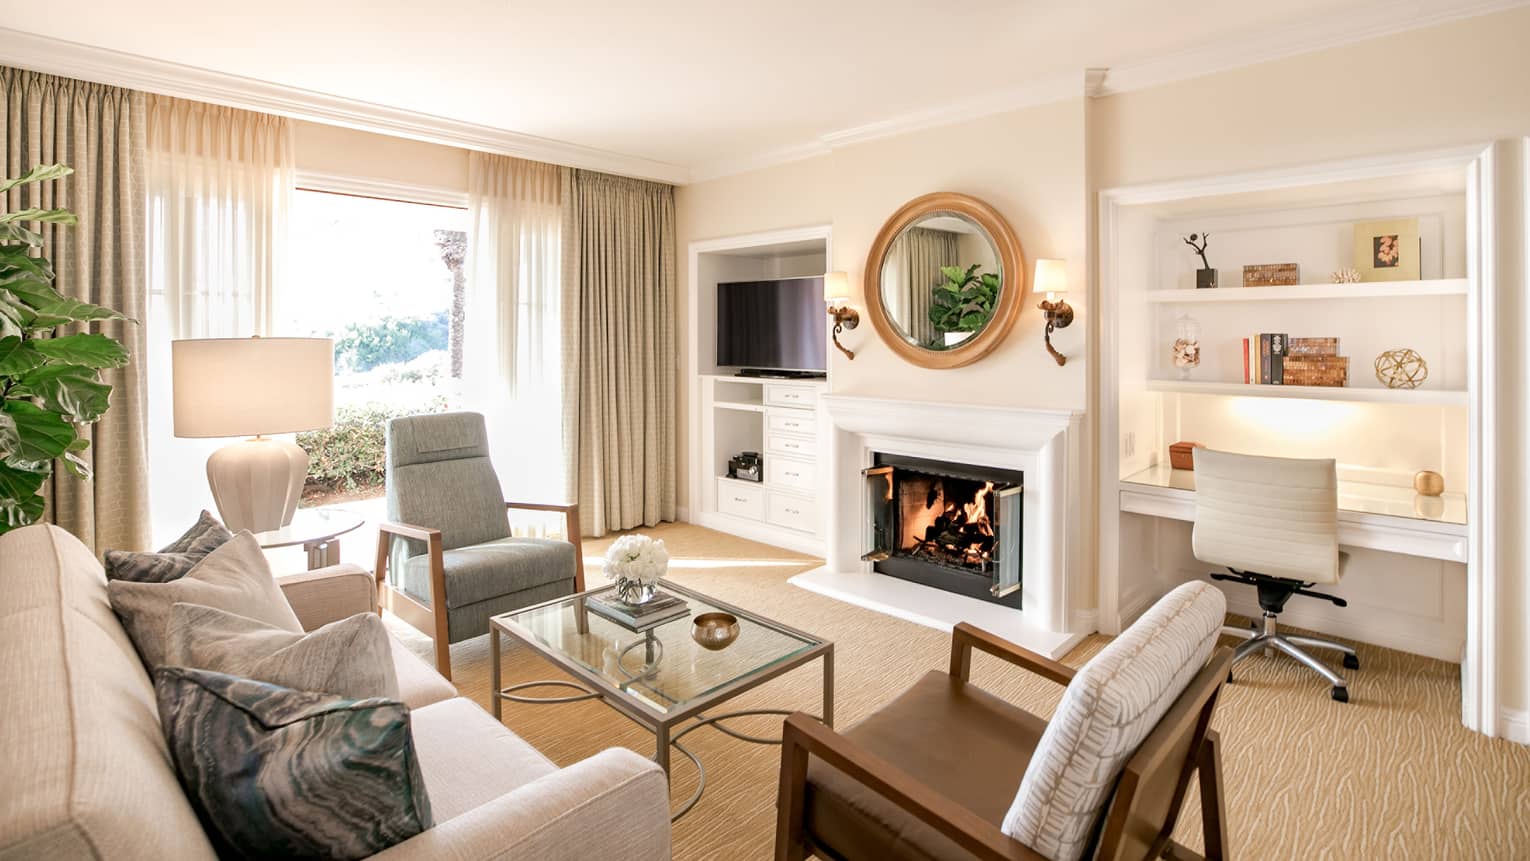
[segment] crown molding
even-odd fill
[[[482,125],[321,93],[0,27],[0,64],[132,89],[438,144],[676,184],[690,180],[690,171],[685,167]]]
[[[805,143],[792,145],[745,155],[705,162],[692,168],[690,172],[690,182],[699,182],[744,173],[828,154],[832,149],[819,138]]]

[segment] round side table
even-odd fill
[[[307,554],[307,563],[309,571],[340,563],[339,536],[359,528],[364,519],[355,513],[339,508],[298,509],[289,525],[253,535],[262,549],[269,549],[302,544]]]

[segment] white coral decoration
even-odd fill
[[[663,541],[640,535],[626,535],[616,540],[607,551],[603,568],[605,576],[612,581],[626,580],[649,584],[656,583],[666,571],[669,555]]]
[[[1332,273],[1332,282],[1338,284],[1359,283],[1361,280],[1361,274],[1356,268],[1346,268]]]

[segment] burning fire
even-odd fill
[[[988,498],[995,488],[991,481],[976,490],[970,502],[946,499],[944,482],[929,487],[922,506],[915,512],[906,512],[904,520],[906,526],[903,550],[918,555],[932,556],[949,563],[977,566],[986,565],[992,558],[995,533],[988,512]]]

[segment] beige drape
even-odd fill
[[[564,448],[562,295],[564,167],[474,151],[469,156],[470,259],[465,350],[466,397],[468,407],[484,414],[490,431],[492,457],[508,498],[532,501],[562,501],[572,498],[571,471]]]
[[[147,316],[144,259],[146,103],[143,93],[0,66],[0,142],[5,156],[5,176],[16,176],[38,164],[63,163],[76,169],[73,177],[12,193],[7,207],[66,207],[79,215],[78,227],[42,225],[47,251],[57,270],[56,288],[65,296],[111,307],[141,322]],[[97,553],[109,548],[141,549],[147,546],[149,521],[146,467],[145,337],[141,324],[116,321],[75,327],[74,331],[101,331],[124,342],[131,358],[126,368],[103,371],[104,380],[113,386],[110,410],[96,423],[83,429],[94,477],[85,481],[58,469],[46,489],[48,505],[43,518],[67,529]]]
[[[934,287],[945,281],[939,267],[958,265],[958,235],[951,232],[915,227],[904,231],[895,239],[888,253],[888,259],[896,261],[898,275],[902,282],[896,291],[909,335],[920,344],[929,344],[937,335],[929,317]]]
[[[148,98],[149,126],[150,281],[158,322],[163,322],[170,338],[238,337],[271,334],[276,316],[276,286],[280,281],[295,174],[292,124],[287,118],[150,94]]]
[[[581,170],[569,173],[565,204],[564,323],[565,427],[585,535],[596,535],[675,518],[675,393],[677,366],[674,327],[676,277],[674,187]]]

